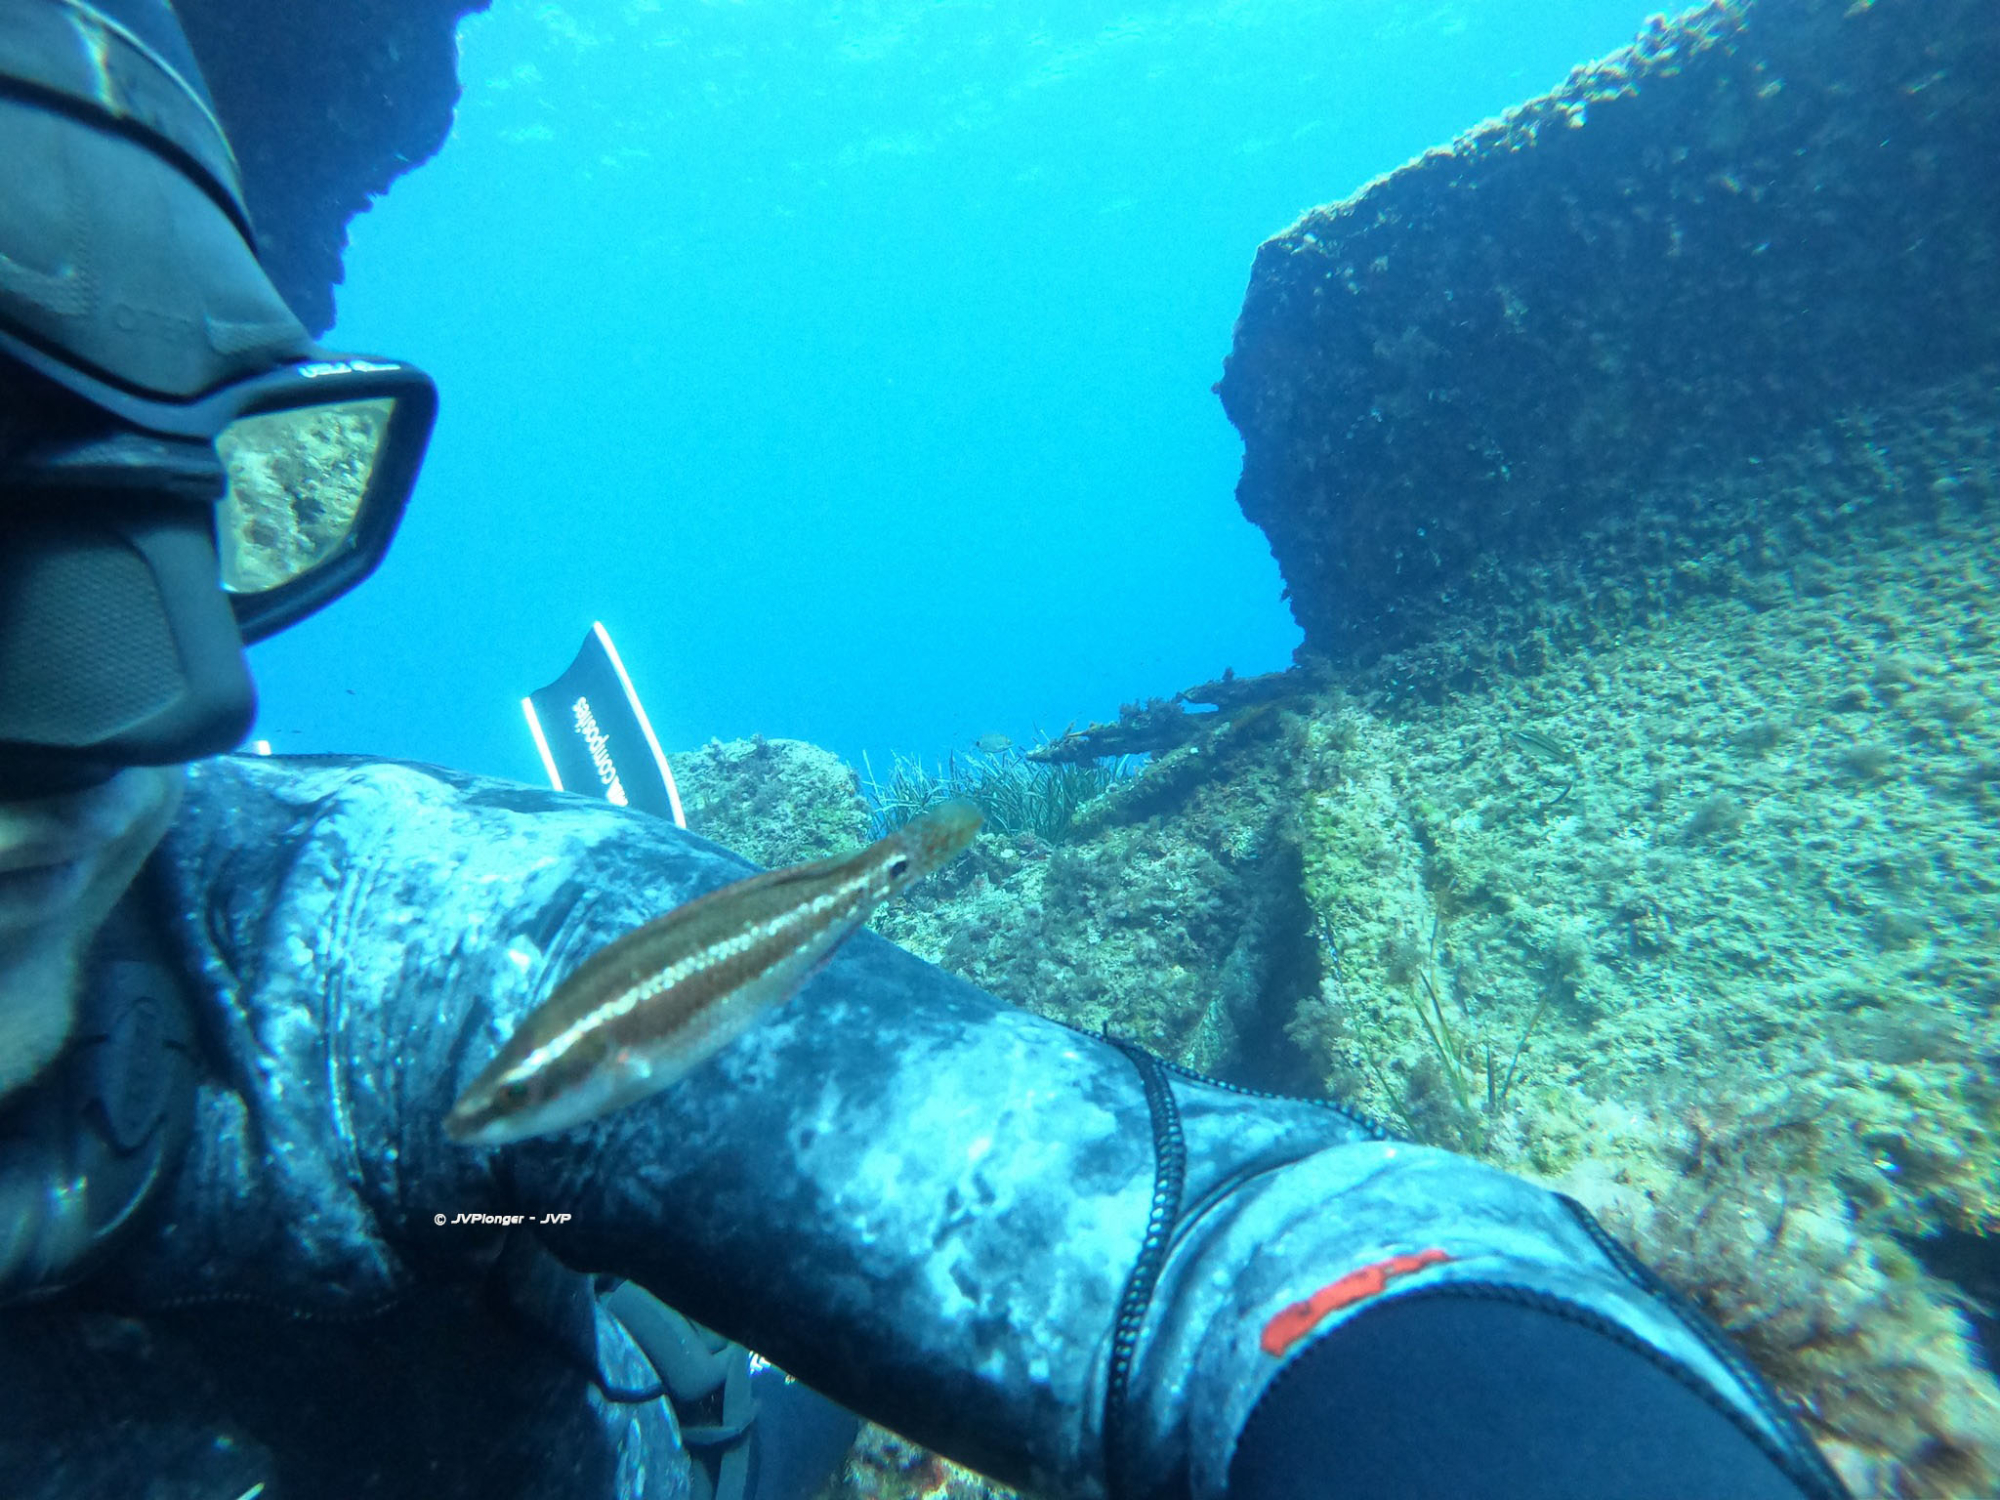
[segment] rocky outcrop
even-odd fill
[[[1560,88],[1304,218],[1260,248],[1219,395],[1246,443],[1239,504],[1268,535],[1309,649],[1354,665],[1476,623],[1529,567],[1576,553],[1580,539],[1630,530],[1636,493],[1734,474],[1837,423],[1849,437],[1870,411],[2000,359],[2000,94],[2000,11],[1982,0],[1741,0],[1652,24],[1630,49],[1576,73]],[[1592,568],[1619,567],[1619,549],[1598,547]]]
[[[487,8],[486,0],[179,0],[178,10],[238,158],[264,264],[292,309],[317,336],[334,322],[333,288],[341,281],[347,223],[400,175],[427,160],[445,143],[458,97],[456,26],[465,13]]]

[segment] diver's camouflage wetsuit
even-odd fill
[[[1554,1195],[1446,1153],[1395,1143],[1333,1108],[1230,1091],[1008,1006],[863,932],[792,1002],[670,1091],[584,1128],[493,1152],[455,1147],[439,1128],[449,1103],[510,1030],[576,963],[618,934],[748,869],[725,851],[640,813],[423,767],[341,760],[228,758],[195,765],[184,809],[141,884],[168,961],[191,979],[199,1088],[185,1159],[110,1266],[65,1299],[0,1318],[0,1465],[11,1495],[181,1494],[230,1500],[261,1479],[273,1496],[676,1495],[686,1479],[660,1404],[610,1408],[580,1373],[594,1359],[611,1384],[648,1384],[644,1363],[601,1334],[583,1278],[511,1277],[500,1245],[536,1242],[574,1269],[630,1277],[856,1409],[1005,1479],[1057,1495],[1458,1494],[1452,1475],[1486,1475],[1489,1495],[1834,1495],[1839,1491],[1765,1392]],[[569,1215],[567,1222],[496,1230],[436,1221],[462,1214]],[[1608,1446],[1587,1412],[1598,1396],[1628,1435]],[[1469,1430],[1489,1446],[1468,1458],[1452,1441]],[[1318,1314],[1289,1307],[1327,1287]]]

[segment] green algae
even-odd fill
[[[936,766],[926,765],[920,757],[896,755],[886,778],[878,778],[864,759],[863,790],[872,809],[872,833],[880,838],[932,806],[951,800],[971,801],[982,810],[988,833],[1005,838],[1023,835],[1050,842],[1066,840],[1083,808],[1135,773],[1136,763],[1129,756],[1073,763],[1047,764],[1028,760],[1017,750],[959,756],[954,754]]]

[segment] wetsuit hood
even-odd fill
[[[177,19],[161,0],[0,0],[0,132],[10,147],[0,158],[0,332],[53,362],[40,370],[61,385],[67,368],[145,395],[181,400],[311,351],[310,339],[258,263],[236,163]]]

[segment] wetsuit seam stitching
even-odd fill
[[[1114,1322],[1102,1421],[1108,1493],[1112,1500],[1121,1500],[1130,1493],[1125,1428],[1131,1376],[1140,1335],[1165,1264],[1185,1184],[1186,1154],[1177,1106],[1161,1060],[1136,1044],[1108,1037],[1107,1041],[1132,1061],[1144,1088],[1151,1128],[1155,1170],[1146,1234],[1120,1297]]]

